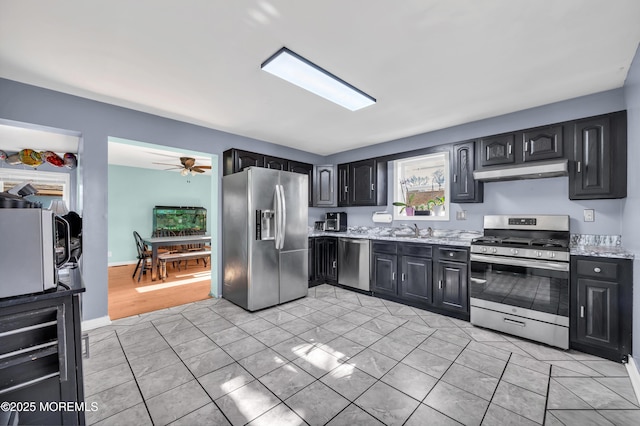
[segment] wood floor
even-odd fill
[[[188,265],[187,269],[183,268],[179,271],[167,265],[169,277],[164,281],[160,280],[152,281],[150,272],[145,273],[139,282],[131,277],[136,265],[113,266],[108,268],[108,312],[111,320],[117,319],[210,298],[210,264],[205,268],[201,260],[198,265],[193,259]]]

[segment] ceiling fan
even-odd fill
[[[166,170],[177,169],[182,169],[180,172],[183,177],[190,173],[194,175],[197,173],[204,173],[206,169],[211,169],[211,166],[201,166],[195,164],[196,159],[191,157],[180,157],[181,165],[170,164],[166,163],[158,163],[154,162],[153,164],[165,165],[172,166],[172,167]]]

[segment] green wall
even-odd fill
[[[152,215],[153,207],[157,205],[176,206],[190,206],[205,207],[207,211],[207,231],[211,234],[212,203],[211,175],[181,176],[178,172],[161,171],[123,166],[109,165],[108,170],[108,249],[112,256],[108,260],[109,264],[120,264],[134,262],[137,256],[134,239],[132,233],[135,229],[142,237],[151,235],[153,219]]]

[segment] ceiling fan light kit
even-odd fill
[[[372,97],[322,68],[285,47],[283,47],[261,64],[261,69],[352,111],[361,109],[376,103],[376,99]]]

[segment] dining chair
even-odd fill
[[[152,252],[147,249],[142,238],[137,231],[133,231],[133,235],[135,240],[138,257],[137,255],[138,261],[133,273],[132,278],[135,278],[136,274],[139,270],[138,278],[137,281],[139,282],[143,273],[146,273],[146,271],[151,271],[152,267],[151,268]]]

